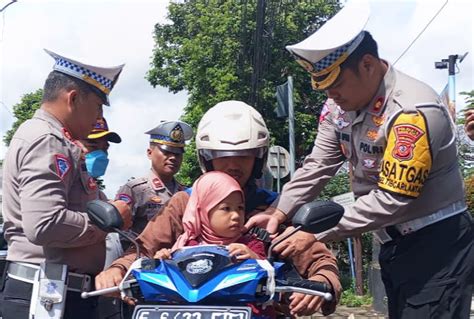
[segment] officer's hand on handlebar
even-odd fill
[[[299,255],[308,250],[316,241],[315,235],[301,231],[298,231],[293,235],[288,238],[273,248],[273,252],[277,253],[281,258],[285,258]],[[273,241],[276,241],[285,236],[290,232],[294,230],[294,227],[287,227],[284,232],[274,239]]]
[[[286,220],[287,216],[280,210],[273,207],[269,207],[263,212],[255,215],[250,218],[247,222],[244,227],[246,232],[253,227],[260,227],[265,228],[270,234],[274,234],[278,231],[278,226]]]
[[[117,267],[111,267],[98,274],[95,278],[95,286],[96,290],[114,287],[119,285],[123,278],[125,274],[123,270]],[[110,297],[120,298],[120,292],[107,295]]]
[[[125,201],[119,200],[115,200],[117,201],[110,201],[110,203],[116,207],[122,218],[124,223],[122,230],[126,230],[130,228],[132,225],[132,214],[131,209],[129,203],[128,205]]]

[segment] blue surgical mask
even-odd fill
[[[109,161],[107,153],[102,150],[96,150],[85,155],[85,161],[87,170],[90,176],[96,178],[104,175]]]

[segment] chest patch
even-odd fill
[[[365,142],[360,142],[359,149],[361,151],[364,153],[369,154],[382,154],[384,153],[384,149],[383,146],[370,144]]]

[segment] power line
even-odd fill
[[[4,106],[4,107],[13,118],[15,116],[13,114],[5,104],[4,102],[0,101],[0,104]]]
[[[0,12],[3,12],[6,8],[18,0],[12,0],[11,2],[7,4],[2,8],[1,7]]]
[[[409,45],[401,54],[395,61],[393,64],[394,66],[403,56],[412,46],[417,40],[424,32],[439,14],[444,8],[447,4],[449,0],[446,0],[446,1],[438,11],[433,17],[427,24],[414,39]]]

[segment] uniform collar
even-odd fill
[[[36,111],[33,117],[48,122],[48,124],[63,135],[63,129],[64,127],[62,123],[55,117],[50,113],[40,108],[41,109],[36,110]]]
[[[52,129],[54,134],[59,137],[63,137],[69,141],[77,147],[78,147],[77,152],[77,159],[84,157],[85,147],[77,140],[75,140],[69,132],[57,118],[53,115],[45,110],[40,108],[41,109],[36,110],[33,117],[43,121],[47,122]]]
[[[384,111],[389,96],[391,95],[395,85],[396,79],[396,74],[394,69],[391,64],[384,60],[381,61],[386,64],[387,64],[388,68],[386,73],[376,93],[371,101],[367,107],[367,112],[373,115],[377,116],[381,115]]]

